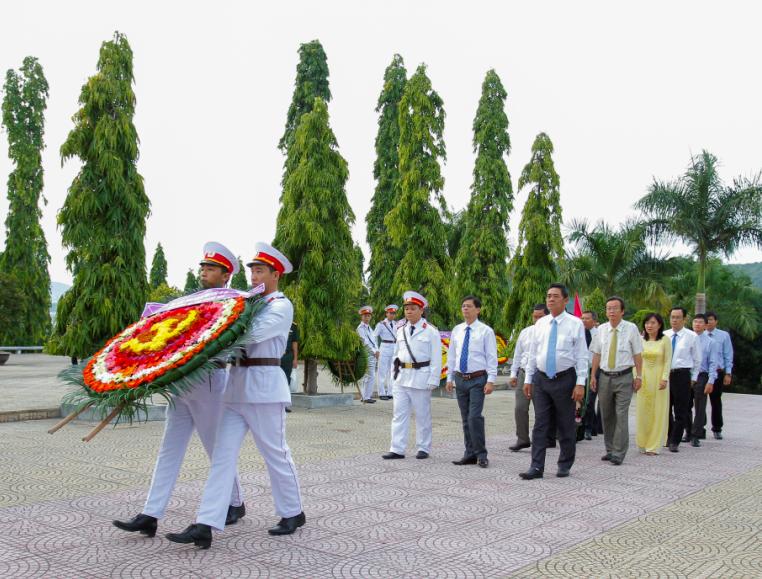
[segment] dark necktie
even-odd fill
[[[460,370],[461,374],[467,373],[467,368],[468,354],[470,339],[470,333],[471,329],[470,326],[466,328],[465,336],[461,352],[460,361]]]
[[[411,325],[410,328],[410,334],[412,335],[414,331],[415,327],[416,326]]]

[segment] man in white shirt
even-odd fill
[[[293,317],[293,305],[278,288],[279,277],[292,271],[292,265],[282,253],[265,243],[257,243],[255,257],[247,264],[251,269],[252,286],[264,285],[264,308],[256,317],[249,332],[244,356],[235,362],[230,371],[224,397],[225,405],[213,452],[211,468],[195,523],[180,533],[170,533],[165,536],[171,541],[179,543],[192,543],[205,549],[210,547],[212,540],[211,528],[220,531],[224,528],[230,489],[234,479],[241,445],[247,433],[251,432],[268,470],[276,513],[281,517],[279,523],[267,532],[272,535],[289,535],[306,523],[295,465],[285,437],[285,408],[291,402],[290,389],[280,365]]]
[[[591,380],[591,389],[597,392],[603,421],[606,453],[601,459],[608,461],[613,465],[621,465],[625,457],[629,443],[628,417],[633,391],[638,391],[641,386],[643,345],[641,337],[636,325],[623,319],[625,308],[624,299],[613,295],[606,301],[606,314],[609,322],[600,325],[589,350],[593,353]],[[633,378],[633,366],[636,370]],[[600,377],[597,372],[600,367]]]
[[[537,322],[532,333],[531,345],[527,365],[524,389],[526,396],[534,399],[535,417],[532,439],[532,462],[529,470],[520,474],[521,478],[527,480],[543,477],[547,440],[552,416],[555,416],[560,450],[557,477],[567,477],[574,462],[576,446],[575,403],[583,400],[588,367],[588,354],[582,321],[564,311],[570,297],[565,285],[554,283],[547,290],[545,303],[551,313]]]
[[[391,370],[394,354],[394,346],[396,342],[396,329],[397,324],[395,319],[398,310],[398,306],[394,304],[386,305],[385,312],[385,318],[378,323],[374,330],[374,337],[380,341],[380,353],[378,363],[378,370],[377,387],[380,400],[388,400],[392,399]]]
[[[481,468],[488,468],[484,423],[482,414],[485,396],[492,393],[497,373],[497,350],[495,334],[492,328],[481,322],[478,318],[481,308],[481,300],[474,296],[467,296],[462,300],[461,309],[464,321],[452,330],[447,358],[448,375],[446,388],[449,393],[455,386],[464,435],[465,451],[462,458],[452,463],[458,465],[478,464]]]
[[[724,387],[730,386],[732,379],[734,353],[730,333],[717,327],[718,318],[715,312],[706,312],[707,320],[707,333],[712,340],[719,342],[717,368],[717,379],[710,397],[712,411],[711,415],[712,431],[715,439],[722,439],[723,418],[722,409],[722,393]]]
[[[685,327],[687,312],[683,307],[674,307],[670,312],[670,322],[671,328],[663,333],[672,342],[672,357],[669,383],[670,393],[670,417],[668,441],[668,447],[671,452],[678,452],[678,448],[684,432],[691,427],[691,389],[697,380],[701,363],[701,348],[695,333]]]
[[[381,456],[385,459],[404,459],[407,443],[410,418],[414,411],[416,422],[416,435],[417,459],[427,459],[431,451],[432,431],[431,404],[431,391],[439,385],[442,361],[440,332],[422,317],[424,310],[429,304],[420,293],[409,291],[404,294],[404,310],[406,323],[397,329],[393,378],[393,416],[391,428],[391,444],[390,451]]]
[[[357,326],[356,331],[360,337],[363,345],[366,350],[368,363],[366,373],[361,383],[362,403],[376,403],[372,396],[376,378],[376,374],[377,362],[380,355],[375,335],[369,324],[372,316],[373,310],[371,306],[362,306],[358,312],[361,318],[361,323]]]
[[[531,340],[532,330],[537,321],[550,313],[545,304],[535,304],[532,314],[533,324],[521,330],[516,343],[511,366],[510,381],[511,386],[515,388],[515,401],[514,414],[517,440],[515,444],[508,448],[513,452],[517,452],[525,448],[531,447],[529,432],[529,415],[530,399],[524,394],[523,387]],[[553,424],[549,434],[554,446],[555,442],[555,424]]]

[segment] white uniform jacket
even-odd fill
[[[370,354],[374,354],[379,350],[375,334],[369,325],[361,322],[356,328],[356,332],[360,337],[364,347],[368,350]]]
[[[398,358],[403,365],[394,381],[394,387],[405,387],[428,390],[435,388],[440,384],[442,359],[440,335],[438,329],[422,318],[416,325],[412,335],[410,335],[411,324],[408,322],[398,328],[394,354],[394,359]],[[416,362],[430,361],[430,365],[419,369],[409,368],[404,368],[404,364],[413,362],[405,342],[406,338]]]
[[[247,337],[246,356],[250,358],[281,358],[285,352],[287,338],[293,319],[293,305],[282,292],[274,292],[262,298],[267,302],[263,310],[259,312]],[[283,403],[290,404],[291,400],[290,390],[284,373],[280,366],[260,366],[248,367],[232,366],[229,371],[228,383],[224,395],[224,402],[229,403]]]
[[[396,322],[385,319],[377,324],[374,330],[374,337],[381,341],[379,348],[383,351],[388,350],[390,354],[394,348],[394,343],[387,343],[396,341]]]

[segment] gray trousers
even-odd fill
[[[606,376],[602,371],[598,379],[598,398],[603,423],[606,452],[620,459],[624,459],[629,445],[629,435],[628,422],[629,408],[633,393],[633,374],[629,372],[621,376],[614,377]]]
[[[457,399],[461,414],[464,437],[465,451],[463,457],[468,459],[475,458],[481,459],[487,457],[484,421],[482,413],[485,398],[484,387],[487,381],[487,376],[482,376],[466,381],[458,373],[453,374],[456,390]]]
[[[697,379],[693,389],[694,414],[691,432],[691,438],[700,438],[705,435],[705,427],[707,419],[706,411],[708,395],[704,394],[704,389],[708,381],[708,372],[699,372]]]

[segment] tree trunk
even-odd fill
[[[695,297],[695,313],[697,314],[699,313],[704,314],[706,311],[706,293],[697,293]]]
[[[305,390],[306,394],[311,395],[317,394],[318,387],[317,382],[317,376],[318,368],[317,359],[311,358],[305,359]]]

